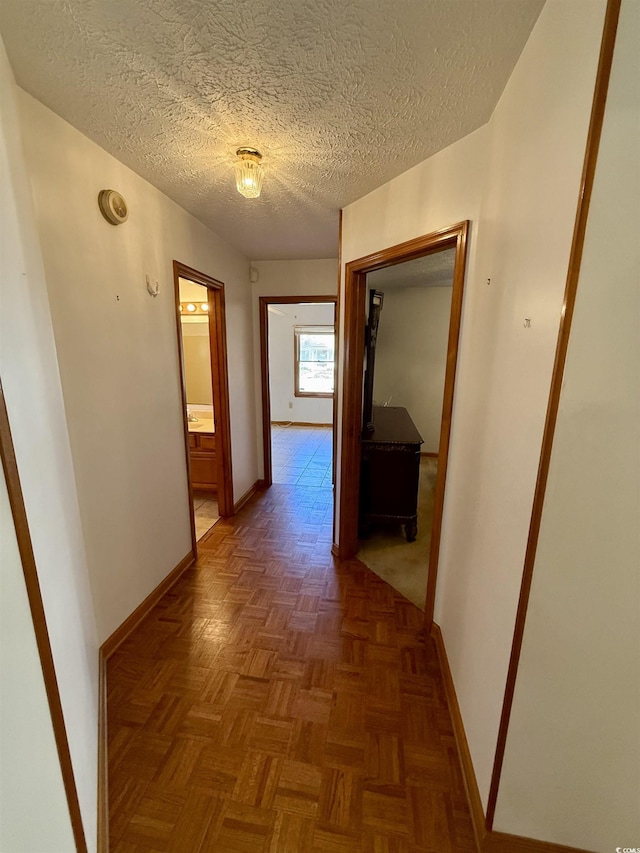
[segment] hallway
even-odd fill
[[[108,662],[110,849],[119,853],[150,851],[289,853],[470,853],[475,849],[442,682],[431,640],[425,645],[421,631],[423,614],[358,561],[339,563],[330,555],[332,490],[296,485],[273,485],[233,518],[220,520],[200,546],[200,558]]]

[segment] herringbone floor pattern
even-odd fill
[[[422,613],[358,561],[336,562],[331,555],[331,490],[281,485],[264,492],[233,519],[220,521],[200,544],[200,558],[108,662],[110,841],[112,852],[179,851],[194,853],[468,853],[474,850],[471,826],[456,757],[452,729],[434,649],[422,636]]]

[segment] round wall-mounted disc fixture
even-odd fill
[[[100,210],[106,220],[113,225],[118,225],[124,223],[128,217],[128,210],[126,202],[122,195],[113,189],[105,189],[99,192],[98,201]]]

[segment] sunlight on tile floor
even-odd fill
[[[285,426],[272,424],[272,478],[274,484],[315,486],[325,488],[331,488],[332,460],[332,427]]]

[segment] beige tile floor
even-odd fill
[[[206,535],[219,519],[218,507],[218,503],[216,499],[212,499],[200,497],[194,497],[193,502],[195,515],[196,533],[196,540],[198,541]]]
[[[332,470],[333,431],[331,427],[285,426],[272,424],[272,482],[278,484],[315,486],[319,488],[331,488]]]

